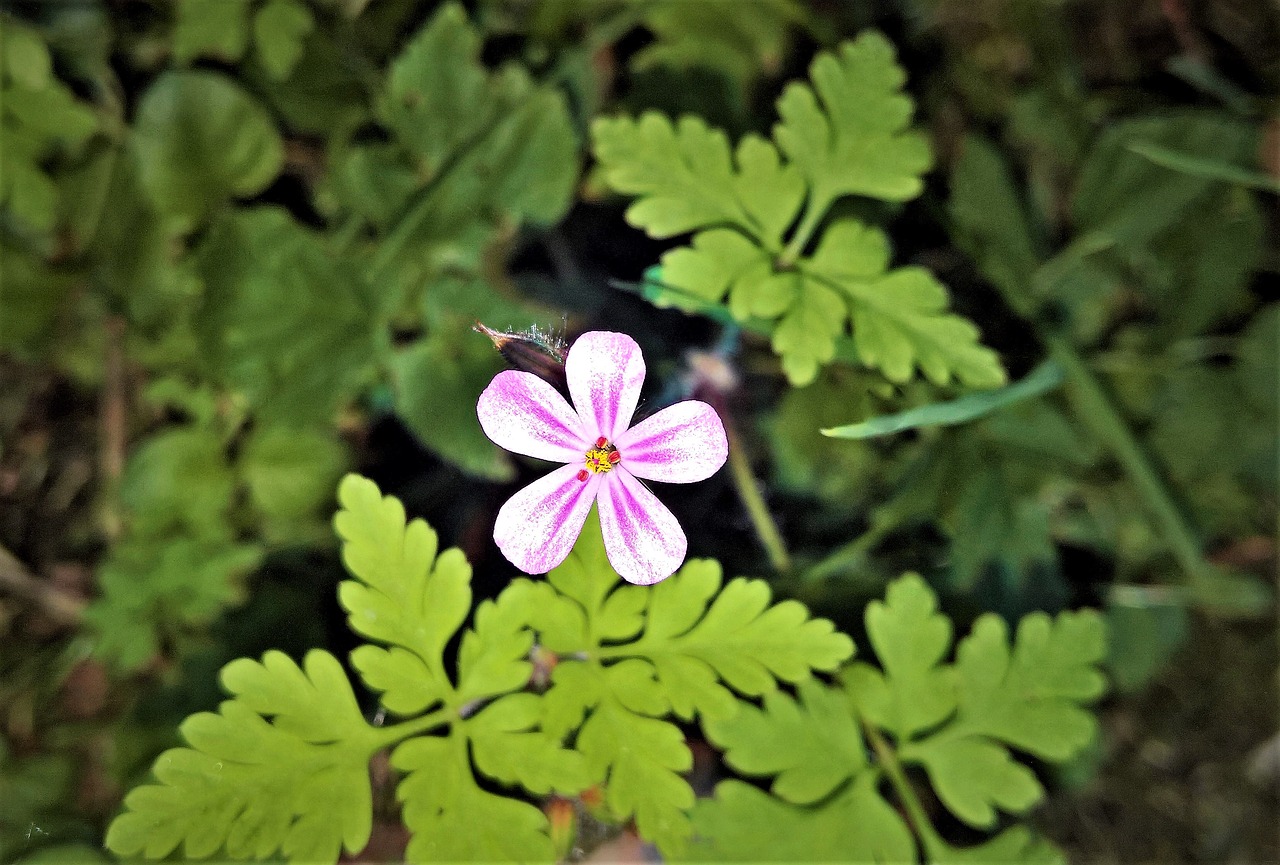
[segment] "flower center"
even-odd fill
[[[596,441],[594,447],[585,452],[585,462],[586,468],[579,471],[577,475],[577,479],[584,482],[589,478],[590,474],[607,473],[621,460],[621,455],[617,448],[604,437],[600,437]]]

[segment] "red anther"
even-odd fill
[[[621,459],[621,453],[616,450],[608,454],[608,461],[612,464],[617,464]]]
[[[581,469],[577,474],[577,480],[581,482],[585,482],[589,477],[589,472],[585,469]]]
[[[608,443],[608,439],[602,436],[597,439],[595,444],[597,448],[604,448]]]

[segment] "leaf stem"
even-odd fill
[[[728,461],[733,481],[758,537],[776,571],[784,573],[791,571],[792,562],[779,529],[761,493],[740,436],[730,415],[725,411],[720,411],[728,442]]]
[[[389,726],[374,729],[375,750],[379,750],[402,740],[438,727],[445,723],[452,714],[448,708],[442,708],[428,714]]]
[[[776,261],[776,267],[784,270],[793,267],[820,224],[832,202],[829,196],[816,197],[811,194],[806,204],[804,214],[791,240]]]
[[[1204,577],[1208,568],[1197,533],[1176,502],[1174,495],[1104,388],[1067,340],[1055,334],[1044,334],[1043,339],[1052,357],[1064,368],[1070,393],[1077,405],[1076,416],[1089,427],[1112,453],[1132,482],[1182,568],[1192,580]]]
[[[864,718],[858,717],[863,731],[875,754],[880,767],[888,778],[904,809],[910,827],[923,846],[926,860],[935,858],[941,840],[933,826],[893,749],[879,731]]]

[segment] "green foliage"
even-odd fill
[[[162,754],[153,770],[157,781],[132,790],[106,841],[117,855],[210,857],[335,861],[341,849],[356,854],[370,836],[372,795],[366,766],[375,751],[390,747],[413,862],[509,859],[550,862],[555,856],[546,815],[527,798],[603,786],[601,815],[614,822],[630,821],[669,858],[914,859],[917,840],[932,862],[995,848],[951,849],[927,823],[911,830],[879,786],[886,777],[908,798],[899,763],[921,765],[947,807],[976,828],[991,828],[997,808],[1020,814],[1040,799],[1041,786],[1007,748],[1062,762],[1090,742],[1094,720],[1081,706],[1101,693],[1102,620],[1089,613],[1024,618],[1011,648],[1002,620],[984,616],[947,666],[951,628],[921,579],[907,576],[867,609],[867,629],[883,670],[859,662],[842,670],[843,689],[825,684],[813,674],[837,672],[853,653],[853,642],[793,600],[774,604],[763,581],[739,579],[724,583],[717,563],[697,559],[654,588],[620,584],[605,555],[598,520],[593,518],[568,559],[542,582],[518,578],[493,600],[481,602],[461,637],[453,671],[445,655],[471,611],[470,568],[458,549],[439,552],[436,534],[368,480],[350,475],[341,482],[336,526],[350,578],[338,587],[352,630],[366,641],[351,653],[351,666],[398,722],[381,728],[365,723],[336,658],[313,650],[300,667],[280,652],[232,662],[221,673],[230,698],[215,713],[194,714],[180,728],[187,745]],[[771,778],[771,795],[733,779],[720,783],[715,799],[698,804],[683,774],[693,761],[677,720],[699,723],[738,774]],[[554,659],[544,691],[530,690],[535,658]],[[1025,831],[990,842],[1020,851],[1032,843]]]
[[[231,80],[215,73],[194,71],[166,73],[147,90],[138,108],[134,131],[142,182],[160,211],[179,230],[187,231],[198,225],[229,196],[248,197],[264,190],[280,172],[284,158],[283,143],[268,114],[254,98]],[[196,3],[203,8],[222,4]]]
[[[71,89],[53,74],[52,58],[46,44],[36,31],[6,16],[0,34],[0,130],[5,141],[0,153],[0,205],[32,229],[41,233],[53,229],[57,214],[58,189],[47,168],[46,160],[60,151],[80,147],[98,127],[98,118],[90,107],[76,98]]]
[[[772,344],[792,385],[808,385],[835,356],[837,339],[851,326],[858,360],[896,382],[909,381],[918,367],[930,381],[988,388],[1002,383],[1005,375],[994,353],[977,343],[977,331],[969,321],[946,312],[947,293],[928,271],[917,267],[889,268],[889,242],[881,231],[849,217],[823,221],[837,200],[854,195],[897,202],[915,197],[922,189],[920,174],[930,166],[926,140],[908,128],[913,102],[900,92],[904,79],[889,43],[877,34],[866,34],[832,54],[821,54],[811,67],[811,83],[791,83],[779,100],[773,142],[748,134],[731,153],[726,135],[691,116],[673,124],[661,115],[597,120],[593,126],[594,150],[610,188],[640,198],[627,211],[628,222],[659,238],[696,231],[691,243],[663,255],[663,281],[701,301],[725,300],[734,319],[771,321]],[[678,295],[666,301],[681,306]]]
[[[1010,749],[1059,762],[1082,750],[1096,733],[1096,722],[1081,705],[1099,697],[1104,682],[1095,667],[1106,651],[1102,619],[1091,612],[1062,614],[1055,621],[1039,613],[1023,619],[1011,648],[1003,621],[992,615],[982,617],[958,647],[955,664],[941,664],[951,647],[951,622],[936,612],[935,596],[918,576],[908,576],[890,585],[885,603],[873,602],[866,611],[867,631],[882,669],[857,661],[842,672],[842,689],[811,682],[799,687],[796,699],[780,692],[767,696],[759,709],[745,707],[732,717],[705,725],[711,741],[724,749],[726,762],[742,775],[770,779],[770,796],[737,780],[720,782],[715,797],[695,809],[695,827],[704,840],[698,856],[717,860],[812,859],[915,861],[914,831],[927,861],[1038,861],[1057,858],[1023,827],[1016,827],[979,846],[957,849],[946,843],[930,823],[900,766],[921,765],[943,804],[964,822],[982,830],[995,827],[997,810],[1024,814],[1044,793],[1030,768],[1015,760]],[[908,824],[880,790],[885,779],[912,823]],[[867,758],[866,738],[875,760]]]

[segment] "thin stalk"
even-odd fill
[[[864,719],[859,718],[863,731],[875,754],[880,767],[888,778],[904,809],[910,828],[923,845],[927,859],[932,859],[937,851],[939,838],[920,801],[893,749],[878,730]]]
[[[785,269],[792,267],[796,262],[813,236],[831,204],[830,198],[826,196],[818,200],[811,195],[807,203],[803,217],[791,240],[778,258],[776,263],[778,268]]]
[[[730,416],[722,411],[721,416],[724,423],[728,445],[728,461],[733,481],[758,537],[767,554],[774,569],[782,573],[790,572],[792,566],[791,559],[776,523],[760,491],[759,485],[753,473],[740,436]]]
[[[1192,578],[1201,577],[1208,568],[1197,533],[1178,505],[1162,477],[1101,384],[1090,371],[1081,357],[1064,338],[1054,335],[1045,335],[1043,339],[1052,357],[1063,366],[1069,387],[1078,407],[1076,414],[1102,441],[1122,467],[1135,487],[1183,570]]]
[[[882,522],[873,522],[866,532],[837,548],[803,572],[802,581],[808,582],[824,579],[865,561],[868,553],[891,532],[893,525],[889,520]]]
[[[445,723],[449,719],[451,712],[447,709],[440,709],[417,718],[385,727],[375,728],[373,739],[375,746],[374,750],[380,750],[402,740],[438,727]]]

